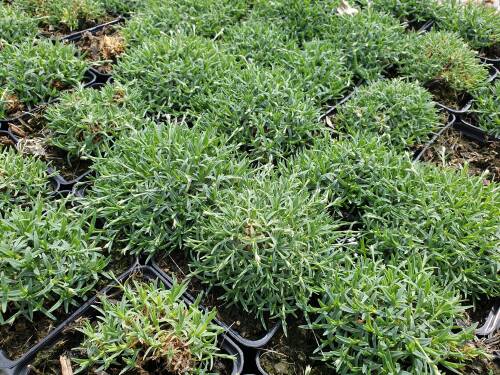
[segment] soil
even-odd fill
[[[203,286],[200,280],[190,275],[188,258],[183,250],[177,250],[167,256],[159,257],[156,262],[160,268],[169,275],[174,277],[179,281],[189,281],[188,292],[193,296],[203,295],[200,303],[207,309],[217,309],[217,318],[224,323],[233,329],[241,336],[246,339],[255,340],[262,338],[272,327],[274,323],[273,321],[267,321],[267,328],[262,327],[261,321],[247,312],[235,305],[228,306],[219,299],[223,294],[222,288],[212,288],[207,290],[207,287]]]
[[[485,185],[493,181],[500,181],[500,142],[496,141],[492,141],[481,144],[466,137],[459,131],[449,128],[423,153],[422,160],[436,164],[443,165],[460,168],[467,162],[469,163],[469,173],[475,175],[479,175],[486,171],[488,171],[485,177]]]
[[[71,30],[64,25],[60,25],[57,27],[47,25],[41,29],[40,35],[47,38],[59,39],[68,35],[74,33],[88,29],[114,20],[117,17],[113,15],[106,15],[95,21],[80,22],[78,26],[75,30]]]
[[[425,86],[433,95],[435,101],[451,109],[458,111],[462,109],[471,101],[472,97],[470,94],[464,93],[458,93],[440,82],[434,82]]]
[[[123,37],[111,26],[103,29],[93,34],[89,32],[84,33],[81,39],[75,42],[75,45],[84,53],[87,60],[98,63],[94,68],[103,73],[108,74],[113,70],[113,65],[116,61],[117,57],[123,53],[125,49],[125,42]]]
[[[312,353],[318,347],[317,340],[314,331],[299,328],[300,325],[305,324],[305,322],[296,322],[289,325],[287,331],[288,337],[281,332],[273,339],[268,349],[262,350],[260,357],[260,366],[270,375],[282,375],[286,374],[293,375],[302,375],[306,373],[306,369],[308,366],[312,369],[308,374],[313,375],[332,374],[334,371],[321,362],[313,359],[317,355]]]
[[[486,48],[481,51],[480,52],[480,56],[483,57],[492,59],[496,59],[500,58],[500,44],[496,44],[496,45]]]

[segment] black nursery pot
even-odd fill
[[[262,334],[257,337],[249,337],[243,333],[237,327],[236,322],[224,321],[218,316],[215,320],[217,324],[224,328],[227,335],[233,339],[236,343],[244,349],[250,349],[261,348],[267,345],[281,327],[281,323],[276,323],[268,325],[269,329],[267,330],[262,330]],[[167,280],[172,283],[172,275],[168,274],[156,261],[151,261],[150,263],[153,268]],[[194,296],[190,293],[186,291],[185,296],[184,295],[186,303],[191,304],[196,300],[196,296]],[[210,310],[204,304],[202,300],[199,307],[204,310]],[[248,315],[248,312],[243,314]],[[205,292],[204,295],[208,295]]]
[[[124,17],[120,16],[113,20],[102,24],[97,25],[93,27],[89,28],[69,34],[61,38],[61,40],[66,41],[76,41],[80,39],[85,35],[83,34],[89,33],[94,34],[110,26],[112,26],[121,23],[125,21]]]
[[[128,279],[140,275],[140,278],[146,280],[157,280],[168,289],[173,285],[152,267],[141,265],[137,263],[124,273],[118,277],[116,281],[107,286],[85,303],[67,319],[56,328],[41,342],[34,347],[19,360],[14,362],[0,356],[0,375],[26,375],[30,372],[29,365],[36,359],[37,355],[41,355],[43,350],[49,350],[60,341],[63,342],[65,338],[64,334],[74,334],[72,330],[77,320],[83,318],[96,318],[98,314],[94,307],[99,301],[100,296],[113,292],[117,285],[117,282],[122,283]],[[242,350],[228,337],[223,333],[220,338],[220,347],[224,353],[235,357],[232,365],[228,364],[228,370],[231,375],[237,375],[242,373],[244,363]]]

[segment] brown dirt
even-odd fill
[[[190,276],[188,260],[183,250],[177,250],[166,256],[157,258],[157,265],[169,275],[174,276],[179,281],[189,281],[188,292],[195,297],[201,294],[203,295],[201,302],[203,306],[209,309],[217,309],[217,318],[232,328],[242,336],[247,339],[254,340],[259,339],[264,336],[273,325],[272,321],[267,322],[267,329],[263,327],[261,322],[254,316],[244,311],[236,305],[228,306],[219,299],[223,293],[222,288],[213,288],[207,292],[208,287],[203,286],[200,280],[195,277]]]
[[[455,110],[459,110],[463,108],[472,98],[469,94],[465,93],[458,93],[440,82],[434,82],[425,86],[433,95],[435,101],[450,108]]]
[[[7,146],[14,146],[14,143],[11,138],[10,138],[6,135],[0,135],[0,147]]]
[[[485,183],[492,181],[500,181],[500,142],[488,142],[484,144],[480,144],[467,138],[458,131],[450,128],[441,135],[434,144],[429,147],[423,155],[422,160],[436,164],[443,165],[460,168],[467,162],[469,163],[469,173],[475,175],[479,175],[486,171],[488,171],[485,177]]]
[[[297,322],[288,326],[288,336],[285,336],[282,332],[273,339],[269,348],[262,351],[260,358],[261,367],[270,375],[304,375],[308,365],[311,369],[310,375],[332,374],[334,371],[322,363],[312,358],[318,356],[312,353],[318,346],[314,331],[299,328],[299,324]]]
[[[113,70],[113,65],[116,61],[117,57],[123,53],[125,49],[125,43],[124,39],[116,30],[111,27],[108,27],[94,34],[86,32],[81,39],[75,42],[76,46],[84,53],[87,60],[100,63],[95,68],[102,73],[109,73]]]

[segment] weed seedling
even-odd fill
[[[83,352],[82,358],[74,359],[80,366],[80,370],[89,369],[98,372],[116,368],[121,374],[130,372],[149,373],[154,368],[154,373],[183,374],[204,374],[209,373],[217,359],[232,358],[221,353],[217,345],[219,335],[223,332],[222,328],[213,323],[216,311],[202,312],[197,302],[188,306],[183,300],[182,294],[188,289],[186,285],[175,282],[171,289],[167,289],[156,282],[141,282],[133,280],[121,285],[122,298],[118,301],[104,296],[100,298],[100,304],[96,308],[99,318],[96,322],[85,321],[79,330],[85,335],[79,351]]]

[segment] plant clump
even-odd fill
[[[430,93],[418,84],[395,79],[386,81],[382,80],[360,87],[350,99],[337,108],[337,112],[332,119],[334,130],[342,133],[346,133],[354,137],[375,136],[396,148],[401,149],[427,142],[430,134],[436,130],[440,124],[440,116]]]
[[[489,48],[497,48],[496,57],[500,57],[498,50],[498,45],[500,42],[500,18],[496,8],[475,4],[472,2],[459,2],[456,0],[446,1],[440,8],[436,18],[437,28],[441,30],[445,30],[455,32],[461,36],[468,44],[472,48],[478,50],[485,50]]]
[[[500,138],[500,81],[497,80],[492,84],[480,90],[474,94],[474,102],[471,111],[477,118],[479,127],[495,137]]]
[[[79,329],[84,335],[84,339],[79,349],[83,355],[75,360],[80,366],[80,370],[89,369],[99,372],[114,368],[120,369],[120,373],[134,372],[149,373],[148,366],[154,366],[155,370],[171,374],[202,374],[209,373],[216,359],[227,358],[217,346],[219,336],[224,330],[213,322],[217,311],[203,312],[199,307],[198,302],[188,305],[183,300],[183,294],[188,286],[174,282],[170,290],[153,282],[128,281],[119,287],[123,295],[119,301],[104,296],[100,297],[100,304],[96,308],[100,319],[96,322],[85,320]]]
[[[413,41],[408,48],[408,52],[401,58],[399,70],[402,76],[418,81],[425,86],[431,89],[436,96],[451,96],[452,100],[462,93],[471,92],[485,85],[488,78],[488,70],[479,60],[476,52],[470,49],[466,42],[455,33],[433,31],[415,36]]]
[[[12,44],[15,43],[19,43],[26,39],[31,39],[35,37],[38,32],[38,25],[36,19],[26,14],[14,5],[6,4],[2,2],[0,5],[0,28],[1,32],[0,39],[0,51],[3,47],[3,44],[8,43]]]
[[[76,305],[97,283],[99,274],[103,271],[108,262],[98,245],[98,238],[92,222],[87,222],[85,215],[65,207],[66,201],[48,203],[42,199],[34,197],[30,207],[25,208],[21,206],[0,212],[0,279],[1,297],[0,324],[11,324],[20,316],[32,321],[36,312],[40,312],[52,319],[56,319],[54,315],[59,308],[67,312],[70,306]]]
[[[212,204],[204,206],[204,213],[194,225],[187,242],[193,257],[192,270],[204,283],[223,288],[222,300],[229,304],[235,304],[247,311],[257,315],[265,326],[265,316],[279,319],[285,324],[286,317],[295,314],[301,303],[305,303],[323,282],[329,272],[342,264],[349,238],[354,234],[340,219],[331,217],[326,210],[327,203],[320,192],[311,193],[302,187],[302,181],[293,177],[274,177],[263,174],[250,179],[238,189],[233,187],[217,192]]]
[[[370,9],[365,9],[353,15],[343,14],[337,14],[330,17],[328,28],[323,39],[330,41],[332,48],[342,51],[345,56],[348,67],[361,79],[369,80],[378,78],[390,67],[399,61],[402,51],[405,51],[407,42],[404,36],[404,27],[399,20],[388,14],[376,12]]]
[[[400,261],[414,254],[426,255],[429,266],[434,267],[439,281],[444,285],[452,284],[464,294],[472,297],[482,294],[492,296],[500,296],[498,243],[499,239],[498,225],[500,192],[495,183],[485,184],[481,176],[470,176],[466,169],[458,171],[427,164],[412,162],[411,156],[389,148],[377,140],[368,138],[351,141],[339,141],[332,144],[330,139],[323,140],[287,165],[291,173],[298,173],[311,189],[321,189],[329,194],[333,202],[345,212],[349,212],[357,218],[362,236],[367,246],[372,247],[381,258],[394,257]]]
[[[425,260],[417,258],[410,258],[400,264],[390,264],[386,265],[368,258],[359,260],[352,266],[340,271],[325,284],[325,290],[318,307],[310,307],[308,312],[312,314],[313,321],[309,327],[319,331],[320,346],[317,350],[319,358],[333,368],[339,374],[366,374],[370,373],[391,374],[401,373],[416,374],[439,373],[446,368],[454,372],[462,367],[465,362],[480,355],[479,351],[467,342],[474,337],[473,328],[465,328],[457,326],[457,319],[463,319],[465,308],[461,306],[459,297],[451,288],[441,286],[432,274],[433,270],[425,264]]]
[[[15,0],[15,5],[27,13],[38,18],[41,24],[49,29],[70,30],[75,30],[84,28],[96,22],[105,15],[105,11],[99,0],[52,0],[48,1],[44,0]]]
[[[2,62],[0,66],[0,87],[16,97],[19,102],[29,107],[45,102],[58,96],[61,90],[76,86],[82,82],[87,67],[84,61],[76,56],[76,50],[74,46],[48,40],[29,40],[18,44],[5,46],[0,52],[0,58]],[[6,112],[7,103],[3,102],[2,107]]]
[[[0,148],[0,213],[14,207],[30,207],[32,202],[39,197],[48,197],[51,192],[49,177],[47,170],[47,165],[42,161],[32,156],[24,156],[15,149],[11,147]]]
[[[97,159],[92,168],[96,175],[88,199],[89,207],[96,210],[98,217],[105,219],[104,230],[109,246],[118,248],[133,254],[146,254],[151,255],[158,251],[169,253],[173,247],[182,245],[184,233],[202,215],[201,204],[210,199],[214,191],[236,182],[247,174],[246,160],[236,161],[236,148],[228,143],[226,138],[217,136],[214,130],[197,131],[188,128],[183,124],[171,123],[158,125],[148,122],[142,130],[128,132],[117,140],[111,152],[105,157]]]
[[[120,135],[128,130],[140,128],[145,121],[140,114],[146,112],[146,105],[142,100],[137,90],[118,83],[107,84],[99,90],[81,87],[74,91],[62,95],[59,102],[47,108],[44,114],[47,128],[50,132],[49,143],[66,151],[70,156],[87,157],[100,154],[107,151],[112,144]]]
[[[177,115],[182,115],[194,107],[193,98],[200,94],[202,98],[209,95],[210,83],[214,82],[222,73],[226,71],[233,61],[230,59],[226,60],[214,43],[198,36],[189,36],[177,34],[170,37],[152,38],[137,48],[124,53],[114,70],[114,77],[120,82],[129,82],[134,81],[134,85],[139,89],[141,97],[149,103],[152,112],[162,112]]]
[[[389,13],[404,21],[415,22],[422,22],[431,21],[436,18],[441,5],[439,1],[435,0],[361,0],[361,5],[371,7],[375,10],[381,12]]]
[[[251,159],[258,160],[263,163],[287,157],[312,141],[314,137],[323,131],[323,125],[317,120],[320,114],[313,102],[301,89],[300,85],[293,80],[290,73],[281,69],[268,70],[248,65],[244,69],[234,72],[230,72],[224,77],[220,78],[217,91],[212,94],[206,104],[206,108],[196,125],[201,128],[210,127],[217,128],[223,134],[229,136],[230,140],[249,153]],[[200,102],[206,99],[201,98]]]

